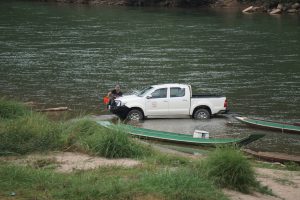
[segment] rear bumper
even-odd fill
[[[128,107],[124,106],[113,106],[111,107],[110,108],[110,112],[111,112],[121,118],[124,119],[126,118],[128,113],[130,110]]]
[[[221,110],[216,114],[226,114],[231,110],[227,109],[225,110]]]

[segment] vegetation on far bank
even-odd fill
[[[254,3],[258,4],[257,3],[261,4],[274,5],[274,6],[280,3],[284,4],[287,3],[299,3],[300,1],[300,0],[237,0],[238,2],[245,3]]]
[[[213,0],[38,0],[41,1],[58,2],[69,3],[92,4],[116,5],[130,6],[147,7],[151,6],[153,7],[157,6],[158,7],[189,7],[193,8],[198,7],[208,6],[216,4],[220,4],[224,6],[228,3],[232,3],[231,1]],[[300,3],[300,0],[236,0],[241,4],[248,4],[250,3],[256,5],[264,5],[272,7],[277,6],[277,4],[282,3],[280,4],[291,3]]]
[[[141,6],[139,7],[148,6],[171,7],[197,7],[202,6],[209,5],[216,2],[218,0],[43,0],[41,1],[56,2],[71,3],[92,4],[97,4],[114,5],[135,6]]]
[[[0,151],[2,156],[16,154],[27,154],[33,152],[45,152],[54,150],[82,152],[98,156],[103,156],[109,158],[132,158],[139,159],[143,164],[133,168],[115,167],[101,167],[95,170],[83,171],[76,171],[70,174],[57,173],[51,168],[44,168],[45,165],[51,165],[52,160],[41,161],[35,166],[28,165],[22,166],[0,160],[0,198],[6,198],[11,194],[15,195],[17,199],[27,198],[40,199],[142,199],[146,198],[155,199],[202,199],[207,200],[228,199],[222,192],[221,188],[228,188],[244,192],[258,191],[270,194],[269,190],[261,186],[255,178],[252,166],[239,150],[232,147],[217,149],[204,160],[192,159],[161,153],[154,150],[150,146],[140,143],[126,134],[123,130],[112,130],[101,127],[87,118],[56,122],[50,120],[43,114],[34,112],[19,103],[1,99],[0,104]],[[35,167],[43,165],[43,168]]]

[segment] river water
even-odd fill
[[[2,1],[0,3],[0,96],[5,96],[24,101],[33,101],[45,106],[56,106],[65,105],[77,110],[86,110],[90,112],[101,114],[104,107],[99,101],[116,83],[120,83],[124,92],[153,84],[174,82],[192,84],[194,93],[224,93],[228,98],[229,106],[232,111],[246,116],[290,122],[300,122],[300,15],[270,16],[266,14],[245,15],[239,12],[204,9],[171,9],[110,7],[45,3],[25,1]],[[187,133],[191,133],[196,128],[210,131],[217,135],[236,133],[246,134],[254,132],[265,132],[267,137],[249,146],[256,149],[286,152],[300,154],[300,136],[255,130],[241,125],[228,126],[228,121],[234,121],[230,118],[215,118],[206,123],[189,119],[149,120],[140,125],[149,128]]]

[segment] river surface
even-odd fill
[[[81,110],[101,114],[104,107],[99,101],[116,83],[120,83],[124,92],[154,84],[174,82],[192,84],[194,93],[221,93],[227,96],[231,110],[242,115],[288,122],[300,122],[300,15],[270,16],[266,14],[245,15],[239,12],[202,9],[189,10],[185,9],[135,8],[57,4],[23,1],[0,1],[0,95],[23,101],[33,101],[43,106],[68,106],[75,110]],[[205,122],[194,121],[190,119],[148,120],[139,125],[149,128],[186,133],[191,133],[196,129],[209,130],[211,135],[238,134],[248,134],[254,132],[264,132],[267,136],[249,147],[261,150],[279,151],[300,154],[300,136],[255,130],[239,124],[228,126],[228,121],[235,121],[230,118],[215,118]]]

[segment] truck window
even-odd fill
[[[152,98],[166,98],[167,96],[167,88],[160,88],[162,89],[158,89],[154,91],[151,95],[152,95]]]
[[[171,88],[170,89],[170,95],[171,99],[173,97],[184,97],[185,95],[185,88],[173,87]]]
[[[137,96],[141,96],[140,97],[144,96],[147,92],[153,88],[154,87],[148,87],[144,89],[143,89],[139,91],[138,90]]]

